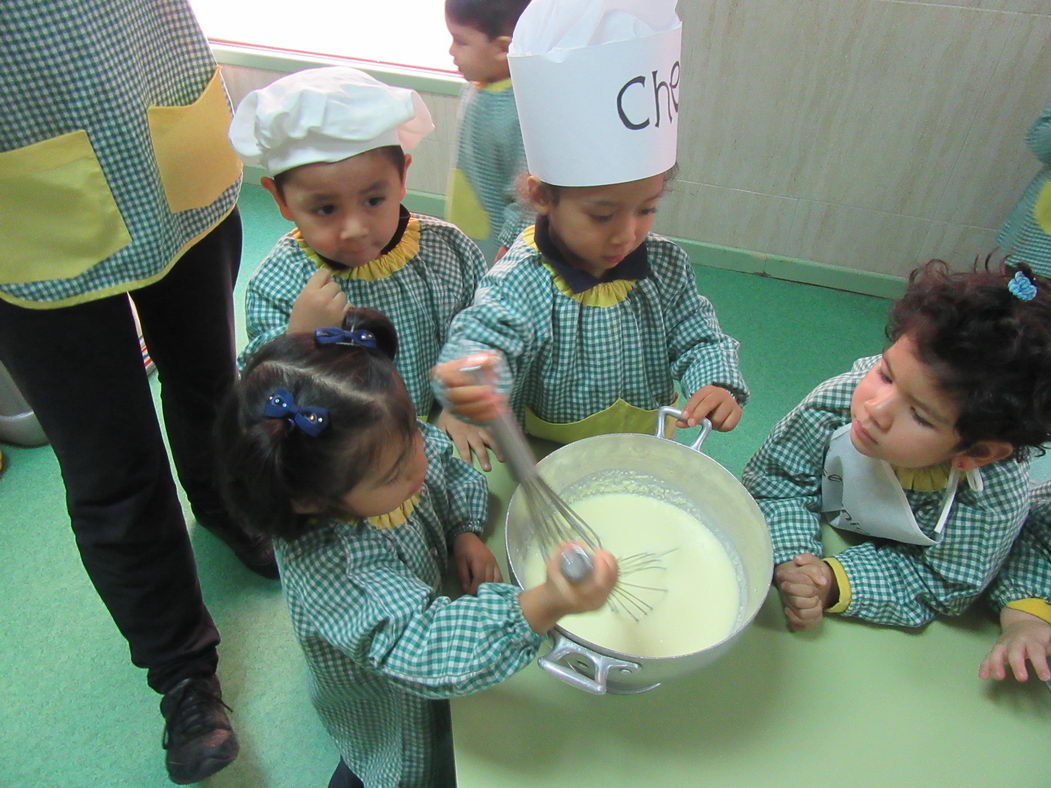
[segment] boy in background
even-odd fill
[[[507,58],[513,28],[529,0],[445,0],[446,23],[453,40],[450,51],[456,66],[468,83],[462,95],[456,156],[448,187],[446,219],[455,224],[477,243],[490,263],[500,258],[524,227],[532,223],[532,216],[519,205],[515,180],[525,169],[525,155]]]

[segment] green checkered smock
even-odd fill
[[[434,402],[428,373],[436,361],[453,317],[470,303],[486,263],[476,245],[453,225],[427,216],[412,214],[403,238],[390,254],[397,253],[409,244],[414,222],[418,222],[418,251],[402,266],[388,276],[368,280],[353,277],[353,272],[331,270],[351,305],[376,309],[386,314],[398,331],[399,349],[395,363],[419,416],[426,419]],[[246,306],[248,342],[239,359],[241,366],[259,347],[285,331],[295,300],[309,279],[322,264],[315,255],[308,255],[293,232],[283,236],[253,274],[247,289]]]
[[[511,245],[521,230],[533,222],[532,213],[523,207],[516,190],[516,178],[527,170],[521,130],[511,80],[485,85],[470,83],[465,86],[461,98],[457,150],[449,185],[445,216],[478,243],[488,261],[492,261],[499,247]]]
[[[19,276],[0,285],[0,299],[31,309],[63,307],[137,289],[161,278],[186,249],[226,217],[235,206],[241,179],[233,177],[219,185],[221,193],[208,205],[173,212],[168,205],[152,143],[147,116],[148,106],[179,108],[195,103],[215,76],[216,63],[188,4],[181,0],[158,0],[148,3],[125,0],[83,3],[55,0],[46,14],[40,13],[41,0],[5,0],[0,7],[0,54],[5,65],[0,70],[0,178],[22,178],[27,174],[5,154],[37,144],[49,144],[65,135],[86,131],[105,191],[85,197],[84,186],[62,182],[69,200],[56,191],[53,200],[72,204],[89,199],[97,207],[112,204],[127,230],[127,244],[73,275],[57,277],[53,260],[67,252],[61,226],[51,237],[42,238],[36,258],[3,263],[24,267]],[[55,211],[55,204],[39,203],[39,211]],[[69,162],[54,159],[48,164],[57,169]],[[85,86],[104,84],[106,91],[87,90]],[[70,74],[105,76],[71,79]],[[3,225],[4,206],[0,206],[0,229]],[[87,214],[92,207],[80,204]]]
[[[990,582],[1006,557],[1029,509],[1029,465],[1006,460],[981,467],[985,490],[977,493],[961,482],[940,544],[927,547],[874,538],[848,548],[836,556],[849,580],[851,597],[843,614],[880,624],[919,627],[938,615],[959,615]],[[833,431],[850,422],[850,398],[859,381],[880,359],[876,356],[858,360],[851,371],[823,382],[773,428],[765,442],[745,467],[741,480],[760,506],[770,528],[776,564],[804,553],[824,556],[821,538],[821,487],[825,455]],[[932,539],[944,493],[904,490],[920,529]]]
[[[481,350],[496,350],[504,357],[510,377],[498,381],[518,419],[523,420],[526,406],[544,421],[562,424],[578,421],[606,409],[619,398],[638,408],[652,411],[675,400],[674,381],[679,380],[687,396],[706,384],[714,384],[727,389],[743,404],[749,392],[739,370],[736,340],[722,332],[712,304],[698,293],[694,271],[682,249],[663,237],[650,233],[645,244],[651,274],[636,281],[623,299],[611,306],[589,306],[560,289],[563,280],[542,264],[542,255],[530,241],[528,230],[482,279],[472,305],[455,318],[439,361],[444,362]]]
[[[1031,509],[1029,517],[999,574],[989,589],[988,600],[996,611],[1009,604],[1021,600],[1042,600],[1046,603],[1051,603],[1051,483],[1045,483],[1033,490]]]
[[[1051,105],[1048,105],[1030,129],[1026,137],[1026,143],[1039,160],[1045,165],[1031,181],[1005,223],[997,239],[997,243],[1001,250],[1008,253],[1008,262],[1027,262],[1036,273],[1051,278]]]
[[[310,669],[314,705],[348,765],[371,788],[433,785],[441,708],[433,700],[475,693],[507,678],[533,659],[543,638],[528,626],[517,601],[519,590],[508,584],[483,583],[476,597],[466,595],[454,601],[441,595],[451,538],[464,531],[480,532],[486,516],[487,490],[484,476],[452,455],[452,443],[436,429],[421,422],[428,465],[422,497],[406,524],[382,530],[367,524],[332,522],[292,542],[274,540],[282,582],[294,629]]]

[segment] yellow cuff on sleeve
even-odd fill
[[[838,586],[839,596],[838,601],[826,608],[826,612],[831,613],[841,613],[847,609],[851,600],[851,592],[850,583],[846,573],[841,564],[836,558],[824,558],[823,561],[832,569]]]
[[[1009,602],[1006,607],[1024,612],[1039,618],[1051,624],[1051,604],[1044,600],[1039,598],[1028,598]]]

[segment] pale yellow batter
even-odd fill
[[[736,566],[724,545],[703,523],[677,507],[654,498],[624,493],[604,493],[574,501],[573,508],[599,535],[603,546],[619,559],[645,551],[656,553],[672,551],[660,560],[665,569],[636,572],[621,578],[622,589],[635,593],[654,608],[637,622],[623,611],[616,612],[608,605],[592,613],[566,616],[558,626],[587,641],[626,654],[645,657],[669,657],[692,653],[716,644],[731,634],[739,617],[740,587]],[[526,562],[525,587],[536,585],[544,579],[544,561],[538,550],[531,550]],[[668,589],[666,593],[633,588],[632,583]]]

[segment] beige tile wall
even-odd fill
[[[1024,132],[1051,98],[1051,0],[948,0],[922,3],[899,0],[679,0],[684,29],[678,180],[661,204],[657,231],[702,242],[898,276],[934,255],[962,264],[992,249],[998,227],[1038,165],[1023,144]],[[437,129],[417,150],[409,179],[410,189],[442,194],[454,144],[457,98],[426,93]],[[274,73],[226,65],[226,80],[234,100],[278,76]]]

